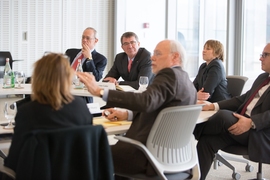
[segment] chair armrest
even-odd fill
[[[0,149],[0,157],[4,159],[7,157],[5,153]]]
[[[13,179],[17,178],[16,177],[16,173],[11,169],[3,165],[3,163],[1,163],[0,166],[0,173],[1,171],[4,175],[5,174]]]
[[[166,179],[165,175],[164,175],[161,166],[160,168],[160,164],[152,154],[147,148],[144,144],[136,140],[131,139],[126,137],[120,136],[115,136],[114,138],[119,140],[120,141],[133,145],[142,151],[145,155],[149,161],[152,165],[154,169],[155,169],[157,173],[161,178]]]
[[[118,136],[114,137],[114,138],[119,140],[123,142],[131,144],[135,146],[143,151],[145,151],[145,153],[150,153],[148,149],[147,149],[145,145],[140,142],[136,140],[131,139],[126,137],[121,136]]]

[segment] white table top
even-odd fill
[[[105,127],[105,131],[106,131],[108,135],[119,134],[125,133],[128,129],[129,129],[130,125],[118,125],[120,126],[115,126]],[[209,117],[213,115],[216,111],[201,111],[200,115],[198,119],[197,123],[201,123],[208,120]],[[1,125],[0,127],[0,134],[13,133],[13,129],[4,129]],[[96,120],[97,122],[99,118],[97,117],[98,118],[94,118],[94,124],[98,124],[100,123],[95,123]]]
[[[22,89],[20,89],[12,88],[6,89],[2,88],[2,85],[0,85],[0,95],[5,95],[22,94],[31,94],[32,90],[31,88],[31,84],[24,84],[20,85],[25,88]],[[73,87],[72,86],[71,92],[73,95],[82,96],[87,96],[91,97],[92,95],[85,89],[77,89]],[[120,85],[121,88],[125,91],[134,91],[136,90],[131,87],[126,85]]]

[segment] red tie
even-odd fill
[[[247,109],[247,107],[250,103],[261,88],[266,85],[270,82],[270,77],[269,77],[257,88],[259,89],[255,89],[257,90],[253,93],[245,104],[240,114],[243,115],[244,115]]]
[[[78,60],[81,59],[82,61],[83,57],[83,54],[80,54],[82,55],[78,57],[75,61],[72,66],[73,69],[76,70],[78,64]]]
[[[130,59],[128,63],[128,72],[130,72],[131,67],[132,63],[132,59]]]

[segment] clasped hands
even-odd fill
[[[107,77],[103,79],[104,82],[108,82],[113,83],[116,85],[118,85],[119,84],[117,80],[115,78],[111,77]]]

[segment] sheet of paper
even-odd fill
[[[102,116],[100,117],[98,117],[94,118],[93,123],[95,125],[103,125],[105,127],[118,126],[125,125],[129,125],[133,122],[129,121],[110,121],[104,117]]]

